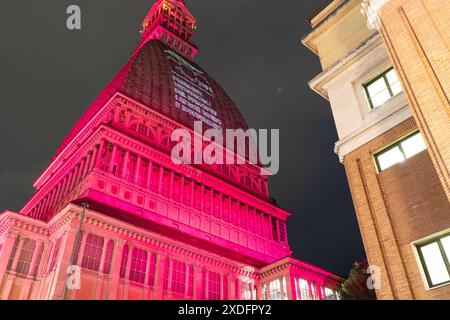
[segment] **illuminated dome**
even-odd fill
[[[211,76],[195,63],[186,59],[158,40],[150,40],[142,45],[136,52],[131,59],[102,92],[79,120],[63,142],[55,156],[56,157],[74,136],[99,110],[116,92],[120,92],[173,120],[184,126],[192,128],[195,120],[202,120],[205,127],[216,127],[226,129],[236,129],[241,128],[246,130],[248,126],[243,116],[227,93]]]

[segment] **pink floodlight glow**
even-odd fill
[[[203,69],[193,61],[199,50],[192,42],[197,20],[190,14],[183,1],[160,0],[155,3],[142,24],[141,41],[130,60],[93,102],[64,139],[49,165],[35,182],[36,192],[18,214],[7,210],[0,217],[0,299],[88,299],[99,300],[202,299],[217,300],[240,299],[328,299],[323,292],[336,292],[342,278],[292,258],[286,226],[290,213],[276,205],[269,195],[267,176],[258,163],[228,164],[175,164],[171,156],[173,145],[171,134],[182,127],[194,135],[194,122],[199,119],[208,119],[204,128],[249,129],[245,119],[225,90]],[[191,101],[200,106],[204,113],[194,110]]]

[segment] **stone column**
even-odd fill
[[[118,287],[120,280],[120,273],[122,258],[123,251],[127,241],[121,240],[115,240],[115,244],[113,253],[113,257],[111,266],[109,286],[108,290],[107,299],[114,300],[118,299]],[[130,253],[128,257],[130,259]]]
[[[130,157],[130,153],[129,151],[125,151],[125,156],[124,160],[121,175],[123,176],[120,178],[124,179],[128,179],[128,165]]]
[[[8,297],[10,288],[7,287],[11,285],[7,283],[9,282],[7,279],[6,272],[16,239],[18,235],[9,231],[7,237],[6,235],[6,240],[3,246],[2,253],[0,257],[0,300],[6,300]],[[18,250],[16,250],[14,259],[19,255]]]
[[[59,256],[57,260],[57,266],[53,275],[54,279],[50,293],[50,298],[56,300],[62,299],[66,285],[67,277],[67,270],[70,264],[71,257],[75,240],[78,226],[72,226],[65,231],[62,242],[60,247]],[[67,290],[67,294],[69,297],[69,290]]]
[[[108,173],[113,173],[113,170],[117,154],[118,147],[116,146],[118,145],[113,145],[112,156],[111,154],[110,163],[108,165]],[[116,170],[118,169],[117,167]]]
[[[142,159],[139,155],[137,158],[136,165],[135,175],[134,179],[134,183],[138,184],[139,182],[139,180],[141,173]]]

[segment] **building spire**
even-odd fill
[[[199,51],[192,42],[196,27],[196,20],[185,6],[185,0],[157,0],[146,17],[142,25],[141,33],[142,39],[141,45],[150,40],[159,40],[167,45],[179,54],[192,61]]]

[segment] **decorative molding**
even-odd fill
[[[367,19],[367,27],[370,29],[375,29],[380,30],[381,26],[381,23],[379,14],[380,10],[389,0],[363,0],[361,4],[361,12]]]

